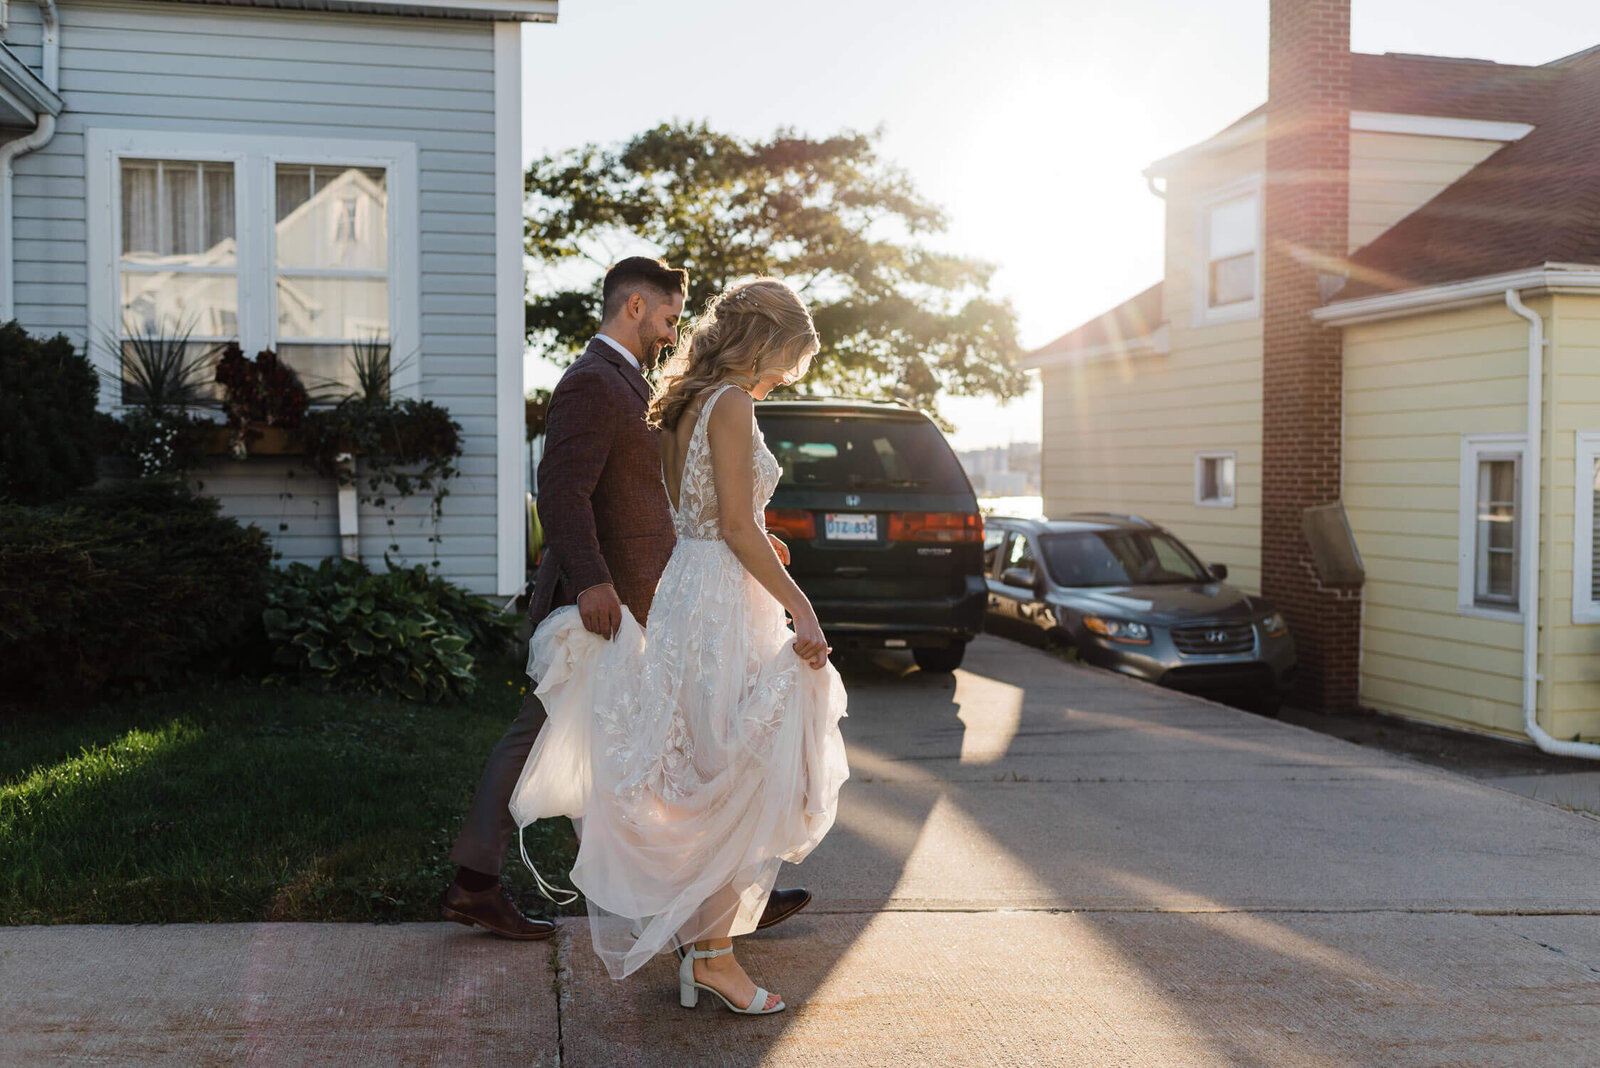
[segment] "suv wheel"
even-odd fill
[[[939,648],[929,647],[916,647],[911,651],[918,668],[925,672],[947,673],[956,670],[962,662],[967,644],[965,641],[955,641],[948,646]]]

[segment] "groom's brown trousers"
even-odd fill
[[[596,338],[568,370],[552,394],[547,416],[545,452],[538,469],[538,509],[548,546],[529,605],[529,619],[536,628],[553,607],[575,603],[576,595],[594,586],[610,583],[641,625],[647,620],[654,590],[676,541],[663,480],[657,434],[645,421],[649,393],[641,374],[610,346]],[[510,797],[547,713],[530,688],[520,712],[490,755],[450,859],[458,866],[496,876],[516,827],[508,809]]]

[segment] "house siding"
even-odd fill
[[[361,552],[370,563],[386,552],[412,563],[433,559],[436,532],[441,574],[479,592],[496,588],[496,538],[494,88],[492,24],[158,3],[66,3],[61,7],[61,93],[67,105],[51,144],[17,160],[14,196],[17,318],[31,332],[63,332],[79,346],[102,343],[87,334],[85,129],[111,127],[414,142],[418,152],[420,339],[396,338],[396,359],[416,348],[424,397],[445,406],[462,426],[465,455],[435,530],[424,496],[360,510]],[[339,552],[334,486],[278,461],[253,460],[245,464],[219,463],[196,475],[227,513],[268,530],[283,561],[313,561]],[[38,63],[39,18],[31,5],[14,5],[6,43],[29,63]]]
[[[1349,251],[1360,249],[1446,188],[1502,146],[1505,142],[1459,138],[1352,131],[1350,135],[1349,230]]]
[[[1361,698],[1364,705],[1383,711],[1445,724],[1521,736],[1522,623],[1463,614],[1458,607],[1462,435],[1523,433],[1526,429],[1527,324],[1498,303],[1479,307],[1348,327],[1344,333],[1344,501],[1366,568],[1361,645]],[[1529,303],[1534,310],[1549,316],[1549,299]],[[1548,687],[1540,686],[1541,706],[1548,703]]]
[[[1547,321],[1550,390],[1548,400],[1546,524],[1542,557],[1545,575],[1542,621],[1548,638],[1541,650],[1541,670],[1554,684],[1546,729],[1557,739],[1600,739],[1600,623],[1573,623],[1572,602],[1576,496],[1579,491],[1574,471],[1577,432],[1600,432],[1600,297],[1559,295],[1552,298],[1553,312]]]
[[[1212,190],[1262,171],[1264,152],[1257,143],[1198,162],[1170,180],[1167,193],[1167,261],[1164,316],[1169,323],[1171,354],[1084,361],[1042,370],[1044,513],[1054,516],[1077,510],[1131,511],[1171,528],[1207,562],[1227,564],[1231,583],[1252,591],[1259,589],[1262,346],[1260,319],[1200,325],[1194,323],[1195,202]],[[1195,506],[1195,454],[1231,450],[1236,454],[1235,507],[1229,508]]]

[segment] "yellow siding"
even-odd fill
[[[1451,725],[1521,735],[1522,630],[1520,623],[1464,615],[1457,606],[1462,435],[1523,432],[1526,414],[1526,324],[1501,304],[1348,327],[1344,336],[1345,400],[1344,499],[1367,568],[1362,631],[1362,701],[1380,710]],[[1550,300],[1531,305],[1548,315]]]
[[[1135,512],[1172,529],[1207,562],[1227,564],[1232,582],[1250,591],[1260,589],[1261,325],[1258,319],[1196,327],[1193,323],[1194,200],[1207,191],[1263,170],[1265,156],[1259,143],[1222,154],[1173,177],[1168,186],[1166,304],[1164,317],[1170,324],[1171,355],[1089,361],[1043,371],[1043,485],[1045,514],[1056,516],[1079,510]],[[1232,450],[1236,455],[1235,508],[1202,507],[1194,505],[1195,453]]]
[[[1499,148],[1503,142],[1453,138],[1352,131],[1350,145],[1349,246],[1352,251],[1367,244],[1412,211],[1421,206]]]
[[[1545,443],[1550,480],[1547,484],[1543,562],[1546,578],[1542,618],[1548,638],[1541,652],[1543,673],[1554,681],[1553,710],[1545,726],[1558,739],[1600,737],[1600,624],[1575,624],[1572,619],[1572,584],[1575,494],[1574,473],[1576,432],[1600,432],[1600,298],[1564,295],[1553,298],[1554,322],[1547,319],[1549,374],[1553,387],[1546,404],[1548,427]]]

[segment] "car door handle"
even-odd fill
[[[841,566],[834,569],[834,573],[838,576],[848,578],[859,578],[868,575],[869,568],[865,566]]]

